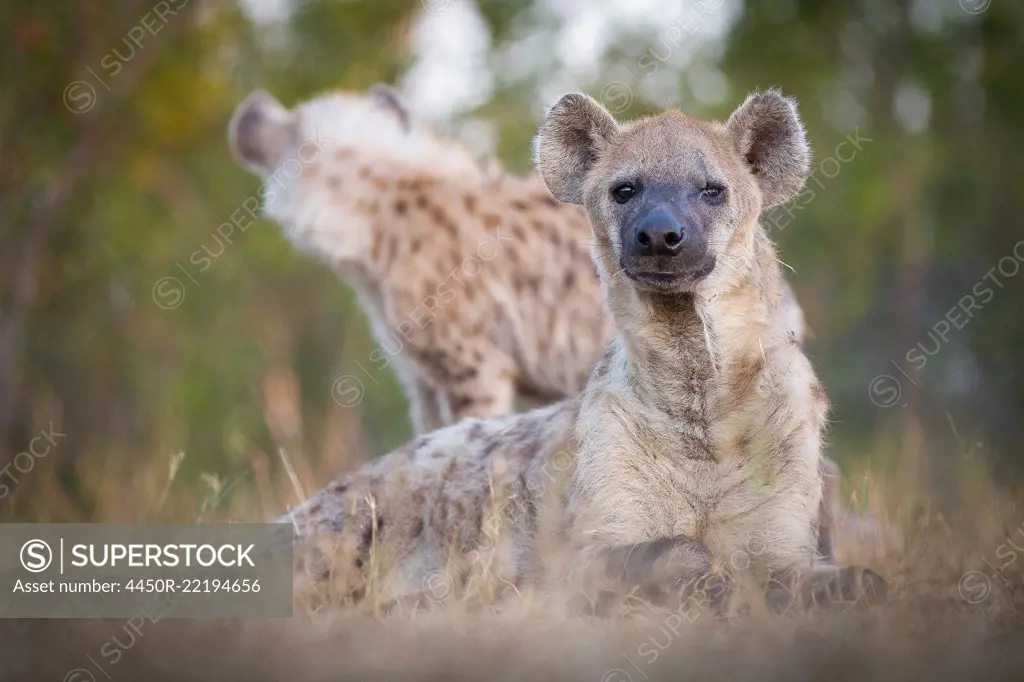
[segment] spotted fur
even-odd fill
[[[538,177],[524,178],[480,167],[472,155],[458,144],[415,127],[394,93],[377,87],[366,95],[340,92],[324,95],[288,111],[267,93],[256,93],[239,107],[231,127],[232,148],[242,164],[263,176],[274,192],[265,203],[265,213],[280,223],[294,244],[331,264],[357,292],[379,344],[364,362],[369,372],[396,370],[410,400],[414,430],[419,435],[467,417],[498,417],[512,412],[517,393],[547,402],[578,393],[612,331],[589,256],[590,226],[579,208],[556,201]],[[320,153],[302,149],[303,140],[322,140]]]

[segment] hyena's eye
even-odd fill
[[[701,190],[701,197],[709,201],[716,201],[722,198],[724,195],[725,188],[719,185],[709,184]]]
[[[631,184],[625,183],[615,187],[612,191],[612,195],[615,201],[620,204],[626,204],[636,193],[636,188]]]

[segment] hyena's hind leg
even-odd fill
[[[453,423],[468,417],[491,418],[506,416],[514,411],[516,366],[512,360],[481,338],[476,341],[464,340],[457,348],[458,352],[445,359],[444,366],[439,369],[439,394],[447,407]]]
[[[419,436],[443,427],[452,422],[445,397],[438,388],[423,377],[417,377],[411,381],[407,391],[410,404],[410,416],[415,436]]]

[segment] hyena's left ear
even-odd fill
[[[794,100],[784,97],[777,89],[749,95],[746,100],[729,118],[726,125],[740,154],[745,158],[759,184],[762,196],[762,208],[768,208],[783,203],[796,195],[804,185],[810,168],[811,151]]]
[[[401,95],[392,87],[383,83],[378,83],[370,87],[369,95],[380,105],[396,116],[406,131],[410,130],[411,122],[409,112]]]
[[[535,143],[535,154],[537,167],[548,188],[556,199],[567,203],[582,204],[584,184],[587,175],[597,161],[602,150],[619,130],[619,126],[609,112],[598,102],[585,94],[574,93],[563,96],[547,114],[539,130]]]
[[[268,174],[274,169],[288,148],[296,144],[298,133],[298,121],[296,115],[282,106],[279,101],[266,91],[258,90],[249,95],[236,109],[229,124],[228,131],[229,144],[236,161],[244,167],[257,174]]]

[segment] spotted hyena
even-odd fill
[[[568,568],[582,574],[613,574],[628,584],[677,583],[706,574],[713,562],[745,551],[749,569],[763,580],[785,583],[808,576],[809,594],[838,585],[846,596],[866,585],[876,595],[885,585],[874,573],[815,564],[824,465],[820,449],[827,404],[825,391],[786,323],[782,308],[784,282],[773,245],[758,222],[761,211],[795,196],[806,178],[810,152],[794,104],[773,90],[751,96],[725,123],[700,121],[674,110],[622,125],[587,95],[567,95],[548,113],[538,136],[538,166],[544,181],[558,201],[582,206],[593,227],[593,255],[615,331],[580,395],[530,412],[491,419],[470,418],[425,435],[329,485],[287,516],[305,539],[325,531],[349,563],[335,568],[386,583],[412,583],[444,568],[451,557],[475,557],[501,527],[500,578],[511,585],[550,574],[541,548],[551,543],[571,548],[574,559]]]

